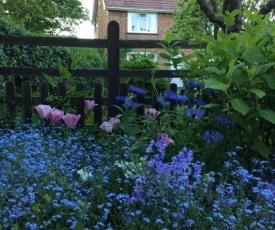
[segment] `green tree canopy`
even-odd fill
[[[174,12],[174,22],[170,30],[174,34],[176,39],[191,39],[201,34],[213,35],[214,37],[218,30],[221,30],[229,32],[240,32],[242,29],[242,13],[245,8],[251,11],[257,11],[261,15],[265,15],[270,12],[272,13],[275,6],[275,0],[262,0],[258,1],[250,0],[243,1],[245,0],[179,0],[178,5],[180,6],[180,10]],[[222,15],[228,15],[236,9],[241,11],[233,16],[233,24],[228,27],[226,24]]]
[[[10,17],[17,23],[22,25],[29,31],[37,33],[46,33],[51,34],[61,32],[68,32],[70,33],[74,31],[75,26],[79,24],[83,20],[87,19],[87,13],[85,9],[84,9],[80,0],[4,0],[0,1],[0,8],[3,13],[1,17],[6,16]]]

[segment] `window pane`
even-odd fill
[[[146,28],[147,20],[145,19],[139,19],[139,30],[142,31],[147,31]]]

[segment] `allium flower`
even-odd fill
[[[109,123],[113,126],[115,126],[120,123],[120,119],[115,118],[111,117],[110,117],[108,121],[108,123]]]
[[[85,104],[87,109],[91,111],[92,109],[93,111],[93,108],[97,105],[99,104],[96,104],[94,100],[85,100]]]
[[[152,119],[155,119],[159,116],[160,112],[153,108],[145,108],[145,112],[146,116]]]
[[[166,133],[158,133],[157,136],[157,141],[163,141],[167,147],[170,143],[175,142],[171,139],[170,139]]]
[[[216,119],[216,120],[218,124],[227,127],[225,128],[229,128],[233,127],[233,121],[232,121],[230,116],[228,115],[223,115],[221,114],[217,116]]]
[[[101,129],[106,132],[111,132],[113,128],[113,125],[110,123],[106,121],[105,121],[98,127]]]
[[[137,94],[143,95],[144,94],[144,90],[140,88],[136,87],[132,85],[130,85],[129,88],[130,91]]]
[[[204,138],[208,143],[217,142],[221,141],[223,139],[223,135],[219,132],[218,132],[207,130],[206,132],[205,130],[204,137]]]
[[[54,109],[52,109],[50,114],[52,123],[55,124],[59,122],[61,122],[59,121],[63,118],[61,117],[64,116],[64,112],[61,110],[53,108]]]
[[[49,105],[45,105],[41,104],[36,106],[35,107],[35,108],[42,119],[43,118],[44,118],[50,115],[52,109],[51,108]]]
[[[78,122],[81,117],[81,115],[69,114],[68,112],[66,115],[62,116],[62,118],[67,126],[69,127],[73,127],[77,125]]]

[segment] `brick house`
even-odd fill
[[[177,4],[178,0],[102,0],[93,0],[93,9],[91,19],[95,29],[94,34],[96,39],[103,39],[107,37],[107,26],[110,21],[114,20],[118,22],[120,27],[120,39],[147,40],[164,40],[166,34],[173,22],[173,12],[179,8]],[[156,54],[161,50],[139,50],[139,53],[143,53],[150,54],[154,60],[162,64],[164,60],[163,60]],[[137,50],[126,53],[126,57],[129,61],[131,59],[131,55],[135,54]],[[161,68],[167,68],[162,66],[161,66]]]

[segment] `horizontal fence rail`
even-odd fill
[[[94,87],[94,99],[99,106],[95,106],[95,123],[100,123],[102,120],[102,111],[103,103],[107,102],[107,109],[108,117],[115,117],[119,112],[116,107],[120,104],[116,101],[116,97],[120,95],[126,96],[125,86],[119,85],[119,79],[122,77],[132,78],[136,77],[141,78],[174,78],[177,71],[173,70],[121,70],[119,65],[120,55],[120,49],[133,48],[144,48],[149,49],[156,48],[161,49],[161,44],[168,45],[165,41],[155,40],[120,40],[119,35],[119,26],[116,21],[112,21],[108,24],[107,33],[107,39],[80,39],[76,38],[44,37],[20,36],[0,35],[0,45],[45,46],[75,47],[84,48],[104,48],[107,52],[107,69],[81,69],[69,70],[72,76],[92,78],[107,78],[108,88],[107,98],[102,98],[102,86],[97,84]],[[7,102],[9,112],[14,114],[16,109],[16,103],[22,102],[25,122],[31,122],[32,118],[33,99],[31,89],[30,81],[24,81],[22,87],[22,100],[20,100],[15,95],[14,82],[6,81],[6,99],[3,101]],[[2,66],[0,69],[0,75],[5,76],[25,76],[33,78],[41,76],[45,74],[55,77],[60,75],[59,69],[55,68],[10,67]],[[205,44],[193,45],[189,45],[187,41],[172,41],[169,45],[176,44],[183,49],[190,49],[205,48]],[[79,114],[83,115],[80,124],[84,125],[84,97],[76,98],[76,107]],[[39,103],[44,103],[46,97],[49,93],[45,82],[41,82],[40,89],[40,96]],[[83,85],[79,84],[75,87],[80,91],[84,89]],[[65,97],[66,91],[59,90]],[[145,100],[141,98],[141,103]],[[154,99],[150,101],[154,104]],[[171,86],[173,90],[175,86]],[[65,85],[63,88],[66,89]]]

